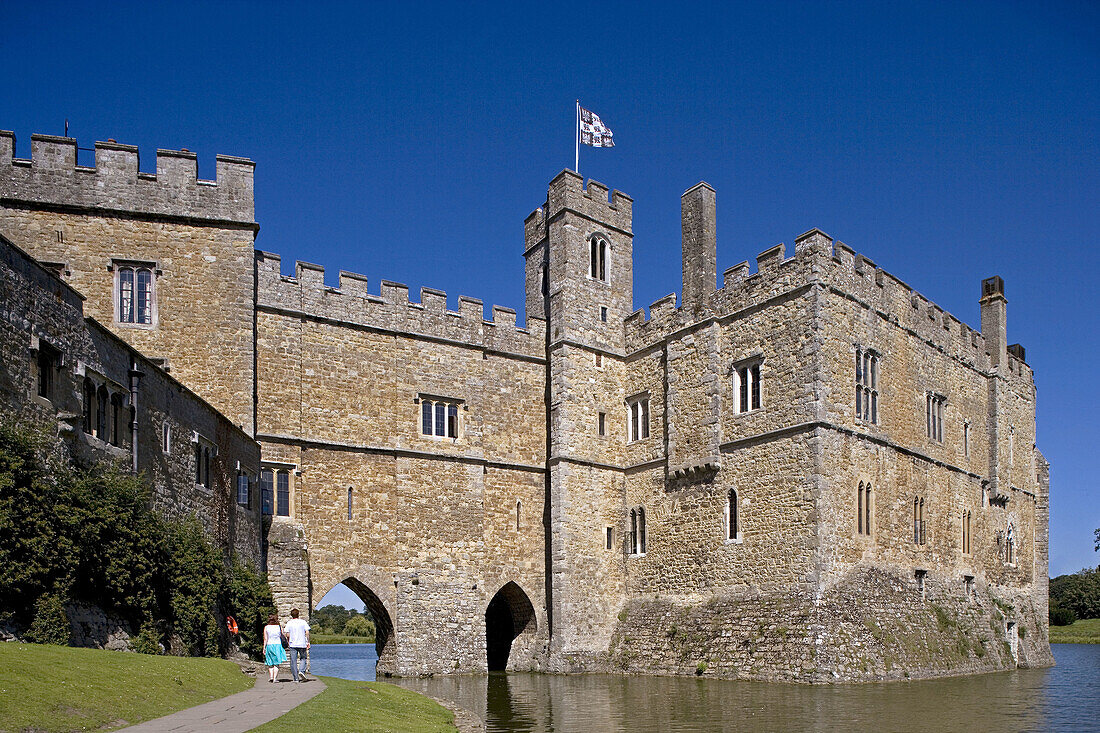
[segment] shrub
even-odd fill
[[[174,525],[169,537],[170,563],[168,570],[170,607],[173,630],[182,640],[191,656],[208,656],[217,654],[219,630],[214,613],[217,607],[225,571],[221,554],[207,542],[197,521],[192,517]]]
[[[1074,623],[1077,619],[1076,615],[1072,609],[1063,607],[1058,605],[1051,605],[1049,609],[1049,624],[1055,626],[1068,626]]]
[[[71,631],[70,623],[64,611],[65,597],[59,592],[43,594],[35,604],[35,615],[30,627],[25,634],[27,640],[34,643],[64,645],[69,643]]]
[[[227,635],[217,613],[236,615],[240,626],[242,649],[257,657],[263,620],[274,608],[265,577],[211,546],[195,518],[166,522],[151,509],[151,490],[142,477],[132,476],[121,467],[104,464],[82,470],[65,461],[57,439],[0,420],[0,621],[26,630],[28,640],[66,644],[70,633],[63,606],[71,598],[121,615],[139,632],[132,641],[135,650],[158,654],[169,634],[177,634],[189,654],[212,655],[222,652]]]
[[[259,658],[263,655],[262,630],[269,615],[276,612],[270,588],[265,575],[234,557],[232,561],[228,581],[223,593],[222,606],[225,614],[234,616],[238,622],[239,632],[239,645],[242,651],[254,658]]]

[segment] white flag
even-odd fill
[[[579,111],[579,120],[580,142],[593,147],[614,147],[612,131],[603,123],[598,115],[582,107]]]

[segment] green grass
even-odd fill
[[[254,683],[233,663],[218,659],[173,657],[45,645],[3,643],[0,649],[0,731],[10,732],[29,730],[55,732],[98,729],[107,730],[147,720],[247,689]]]
[[[374,637],[358,636],[350,636],[334,634],[327,634],[311,633],[309,641],[313,644],[349,644],[372,643],[376,641]]]
[[[262,733],[300,733],[304,731],[325,731],[329,733],[359,732],[382,733],[455,733],[453,714],[434,701],[420,694],[387,683],[350,681],[336,678],[322,677],[327,688],[324,692],[277,719],[256,729]]]
[[[1050,626],[1050,643],[1056,643],[1100,644],[1100,619],[1081,619],[1068,626]]]

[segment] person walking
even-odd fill
[[[299,618],[299,609],[295,608],[291,610],[291,620],[286,623],[286,633],[289,640],[290,664],[293,681],[297,683],[301,681],[299,672],[301,661],[305,657],[310,646],[309,638],[310,628],[307,622]]]
[[[283,647],[283,632],[279,624],[277,615],[271,614],[263,631],[265,654],[265,664],[269,667],[270,683],[276,683],[280,664],[287,661],[287,656]]]

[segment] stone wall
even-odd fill
[[[198,180],[196,156],[186,151],[157,151],[157,175],[139,173],[137,148],[112,142],[96,144],[96,167],[76,166],[76,139],[34,135],[31,160],[14,159],[14,135],[0,130],[0,232],[38,260],[58,264],[63,278],[87,299],[84,311],[150,358],[159,359],[178,378],[247,432],[253,432],[253,350],[254,244],[253,162],[218,155],[216,181]],[[135,262],[149,264],[154,272],[151,325],[119,322],[116,274],[119,265]]]
[[[60,435],[75,461],[88,465],[101,461],[117,462],[142,473],[153,487],[153,507],[170,519],[194,514],[217,546],[255,564],[259,562],[260,532],[258,496],[254,492],[249,507],[236,504],[237,473],[256,478],[259,468],[259,445],[207,403],[102,326],[83,316],[81,296],[4,238],[0,236],[0,304],[0,348],[4,356],[0,370],[0,397],[8,413]],[[90,384],[120,401],[118,413],[108,415],[104,431],[94,414],[85,422],[84,384]],[[38,350],[50,348],[57,357],[48,398],[39,397],[36,370]],[[213,451],[209,487],[196,482],[192,437],[206,441]],[[136,403],[136,452],[130,408]],[[168,446],[164,441],[164,425],[169,429]]]
[[[512,582],[536,611],[521,643],[513,643],[510,668],[531,669],[544,649],[548,634],[544,598],[544,334],[541,321],[531,319],[527,329],[517,328],[512,310],[493,308],[493,321],[484,320],[481,302],[460,297],[458,312],[447,311],[445,293],[424,288],[419,303],[409,303],[406,287],[383,281],[378,295],[368,293],[365,278],[341,272],[340,289],[325,287],[321,268],[298,262],[293,279],[281,275],[277,256],[257,252],[260,288],[257,309],[259,420],[265,463],[290,468],[293,474],[291,518],[273,518],[269,540],[270,579],[282,614],[295,604],[305,609],[342,581],[361,596],[382,630],[380,673],[408,675],[486,669],[486,609],[498,591]],[[421,408],[423,399],[446,399],[460,405],[456,439],[421,434]],[[312,593],[304,597],[302,572],[307,572]]]

